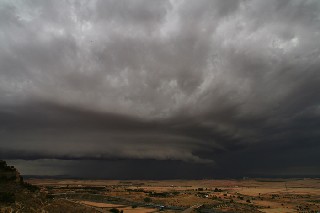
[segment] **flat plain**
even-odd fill
[[[202,212],[206,213],[211,212],[264,212],[268,213],[277,212],[320,212],[320,179],[252,179],[230,180],[167,180],[163,181],[153,180],[75,180],[71,179],[67,180],[45,179],[29,179],[28,182],[39,187],[41,191],[48,194],[53,199],[58,199],[67,200],[91,208],[96,211],[101,212],[108,212],[116,210],[131,213],[145,213],[161,211],[166,212]]]

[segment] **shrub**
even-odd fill
[[[22,186],[32,192],[38,191],[39,189],[39,187],[33,185],[25,182],[24,183],[23,181]]]
[[[150,202],[153,200],[149,197],[145,197],[147,198],[144,198],[144,201],[149,203]]]
[[[15,197],[14,193],[6,192],[0,192],[0,203],[14,203],[15,201]]]
[[[214,191],[215,192],[222,192],[222,189],[215,188]]]
[[[54,197],[55,196],[51,194],[47,194],[46,197],[48,199],[53,199]]]
[[[116,213],[120,213],[119,209],[115,208],[113,208],[109,210],[111,211],[109,212]]]

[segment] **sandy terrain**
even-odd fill
[[[101,203],[97,202],[85,201],[80,201],[79,203],[90,206],[104,208],[122,208],[125,206],[123,205],[114,204],[108,203]]]
[[[89,206],[106,209],[116,208],[120,210],[120,211],[122,210],[127,213],[148,213],[157,211],[158,209],[153,208],[149,208],[139,207],[133,208],[130,206],[121,205],[117,204],[107,203],[94,202],[90,201],[80,201],[79,203],[84,205]]]

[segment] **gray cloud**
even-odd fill
[[[319,3],[315,1],[225,1],[203,1],[70,1],[40,1],[2,2],[0,8],[0,96],[0,157],[8,159],[21,159],[100,160],[104,162],[115,159],[124,161],[137,160],[138,164],[144,161],[180,161],[193,167],[195,162],[213,165],[212,173],[228,174],[261,173],[261,166],[269,172],[292,168],[307,168],[308,173],[320,160],[317,154],[319,150],[320,80]],[[232,173],[225,168],[236,167]]]

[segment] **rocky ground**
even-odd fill
[[[41,192],[39,187],[32,185],[28,183],[24,182],[18,171],[13,167],[7,165],[5,161],[0,161],[0,213],[19,212],[25,213],[34,212],[44,212],[42,213],[48,212],[52,213],[65,212],[98,212],[94,210],[94,209],[62,199],[55,199],[49,196],[45,192]]]

